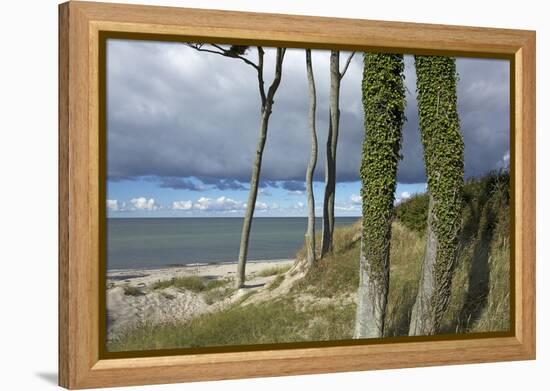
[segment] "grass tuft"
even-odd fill
[[[285,266],[275,266],[263,269],[256,273],[257,276],[263,277],[267,277],[275,275],[278,275],[286,273],[290,269],[292,265],[289,265]]]
[[[146,294],[140,289],[134,286],[126,285],[125,285],[123,289],[124,289],[124,294],[127,296],[135,296],[133,297],[142,296]]]
[[[284,275],[280,274],[268,285],[267,289],[270,291],[272,291],[279,287],[281,285],[285,278]]]
[[[155,290],[160,290],[173,287],[173,288],[187,290],[197,293],[207,291],[221,287],[227,285],[230,281],[229,279],[209,280],[201,277],[195,276],[185,276],[181,277],[177,277],[172,279],[159,281],[155,282],[151,287]]]

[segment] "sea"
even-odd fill
[[[149,269],[200,263],[212,263],[237,262],[243,218],[220,217],[222,218],[107,218],[107,266],[108,270],[123,269]],[[307,222],[306,217],[262,217],[253,219],[247,260],[267,261],[271,260],[292,259],[303,245]],[[335,226],[351,224],[357,221],[359,217],[336,217]],[[316,218],[316,231],[321,233],[322,225],[321,218]]]

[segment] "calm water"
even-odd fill
[[[243,218],[109,218],[107,224],[107,269],[153,268],[179,264],[186,264],[200,262],[228,262],[237,260]],[[248,259],[253,260],[291,259],[302,246],[307,223],[307,218],[293,217],[291,218],[254,218],[252,225]],[[336,217],[336,225],[353,224],[358,218],[356,217]],[[317,219],[316,228],[320,233],[321,227],[321,219]]]

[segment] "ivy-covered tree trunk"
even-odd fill
[[[339,67],[340,52],[333,50],[330,57],[330,85],[329,118],[329,125],[326,148],[325,187],[323,207],[323,224],[321,250],[321,257],[332,250],[332,242],[334,227],[334,204],[336,180],[336,156],[339,128],[339,115],[340,117],[339,102],[340,87],[341,77]]]
[[[456,90],[457,76],[454,58],[443,56],[415,56],[415,62],[417,81],[417,96],[421,137],[424,150],[424,157],[428,181],[429,205],[426,247],[417,296],[412,310],[409,335],[432,335],[438,333],[442,316],[447,308],[451,290],[452,276],[457,257],[458,237],[461,224],[464,165],[463,153],[464,147],[459,122]]]
[[[396,186],[396,176],[402,137],[402,128],[404,121],[405,95],[403,71],[404,67],[403,56],[398,54],[373,54],[365,53],[362,88],[363,92],[363,104],[365,119],[365,132],[360,173],[362,184],[361,192],[362,200],[362,229],[360,259],[360,282],[358,290],[356,320],[354,338],[374,338],[383,336],[389,283],[389,261],[392,223],[394,210],[394,197]]]
[[[316,90],[311,58],[311,50],[306,48],[306,66],[308,82],[308,90],[310,103],[308,117],[309,125],[311,133],[311,147],[310,158],[306,173],[306,185],[308,205],[308,223],[306,237],[307,261],[309,267],[314,266],[316,259],[315,226],[315,202],[313,188],[313,176],[317,160],[318,149],[315,120],[316,112]]]

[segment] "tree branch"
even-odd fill
[[[275,75],[274,79],[270,86],[268,90],[267,99],[267,104],[270,105],[273,103],[273,98],[278,87],[280,83],[282,75],[282,65],[284,57],[286,50],[285,48],[277,48],[276,62]]]
[[[343,78],[346,72],[347,71],[353,57],[355,53],[356,52],[352,52],[348,58],[346,62],[343,70],[340,74],[339,76],[341,80]]]
[[[264,51],[262,47],[258,45],[257,49],[258,53],[258,65],[257,69],[258,77],[258,82],[261,99],[261,108],[265,107],[266,102],[267,98],[266,98],[264,81],[263,76],[264,55]]]
[[[186,47],[187,46],[201,52],[206,52],[220,55],[225,57],[232,58],[236,58],[241,60],[254,68],[259,72],[259,66],[253,62],[242,56],[237,54],[235,54],[224,48],[218,45],[214,44],[209,44],[218,50],[214,50],[203,48],[204,44],[198,44],[186,43]]]

